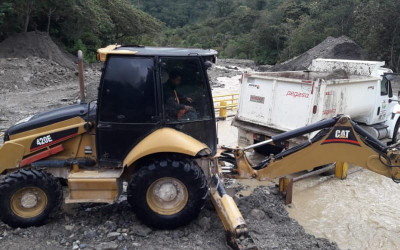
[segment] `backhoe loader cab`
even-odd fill
[[[168,128],[170,133],[182,133],[191,137],[199,142],[204,143],[213,154],[216,150],[216,129],[211,92],[206,70],[205,62],[214,58],[216,51],[204,50],[128,47],[119,47],[114,50],[116,54],[108,55],[104,65],[102,79],[100,84],[97,114],[97,149],[100,167],[121,164],[130,151],[147,136],[161,128]],[[117,54],[119,51],[131,51],[133,54]],[[173,152],[173,148],[165,148],[161,151]],[[160,143],[156,140],[152,146],[156,147]]]
[[[210,85],[208,80],[207,69],[216,59],[217,52],[212,50],[142,47],[109,46],[99,50],[98,59],[104,62],[97,100],[70,106],[29,117],[8,129],[4,136],[4,143],[0,148],[0,218],[9,225],[15,227],[24,227],[42,224],[52,210],[58,206],[63,198],[59,179],[64,179],[68,184],[69,195],[64,199],[68,203],[94,202],[105,203],[112,203],[117,200],[122,191],[122,181],[128,181],[128,199],[139,218],[148,225],[159,228],[173,228],[189,223],[200,212],[208,192],[206,177],[211,157],[215,155],[217,142],[215,118]]]

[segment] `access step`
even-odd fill
[[[120,179],[123,169],[109,169],[105,170],[80,170],[75,172],[71,172],[68,177],[68,185],[70,194],[68,198],[67,197],[65,203],[114,203],[118,198],[122,191],[122,183]]]

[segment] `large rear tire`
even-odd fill
[[[200,167],[192,159],[184,159],[177,157],[170,157],[165,159],[149,161],[134,174],[128,188],[128,201],[131,205],[138,218],[145,224],[152,227],[162,229],[172,229],[186,225],[197,217],[204,205],[208,190],[206,179]]]
[[[33,226],[38,226],[43,224],[45,220],[53,210],[57,208],[61,205],[63,194],[61,185],[55,177],[43,171],[29,169],[31,170],[22,169],[11,173],[5,176],[0,182],[0,219],[5,223],[12,227],[19,227],[23,228]]]

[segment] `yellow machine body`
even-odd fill
[[[139,159],[152,154],[159,153],[176,153],[188,155],[193,157],[197,155],[200,151],[205,150],[207,155],[211,153],[210,149],[204,143],[200,142],[192,137],[185,134],[176,130],[169,128],[162,128],[155,131],[146,137],[137,145],[131,150],[123,162],[123,166],[130,166]]]

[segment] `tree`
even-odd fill
[[[114,26],[114,30],[113,30],[115,42],[120,43],[124,43],[134,41],[139,41],[141,36],[145,35],[154,35],[157,31],[161,29],[161,24],[149,15],[141,11],[134,8],[131,4],[124,0],[107,0],[102,2],[102,7],[105,8],[106,12]]]
[[[4,21],[4,19],[7,13],[11,13],[13,10],[13,4],[9,2],[4,2],[0,4],[0,25],[2,25]]]
[[[26,33],[28,30],[29,23],[31,15],[34,5],[35,1],[33,0],[27,0],[24,5],[25,5],[26,13],[25,22],[23,31]]]

